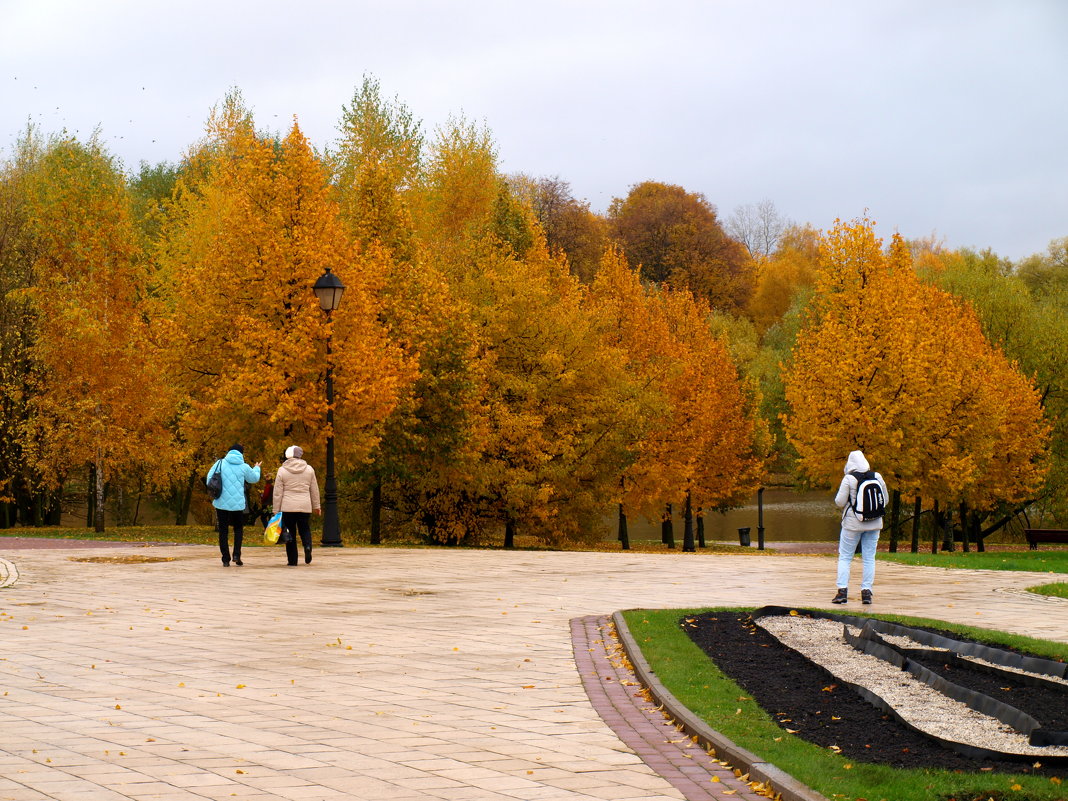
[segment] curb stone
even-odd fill
[[[767,784],[780,794],[783,801],[829,801],[827,797],[810,788],[771,763],[764,761],[757,755],[741,747],[711,727],[682,704],[659,680],[646,660],[628,627],[621,611],[617,611],[611,616],[624,649],[639,679],[665,711],[688,734],[695,737],[715,750],[717,756],[750,775],[751,779]]]
[[[18,580],[20,576],[17,568],[14,563],[0,557],[0,589],[14,585]]]

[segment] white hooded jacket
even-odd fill
[[[852,472],[868,472],[871,468],[862,451],[856,450],[849,453],[844,469],[845,474],[835,497],[835,502],[838,507],[843,510],[842,521],[842,529],[855,532],[879,531],[882,527],[882,518],[866,521],[857,516],[854,508],[858,486],[858,481]],[[876,472],[875,477],[883,492],[884,498],[888,498],[888,491],[882,476]]]

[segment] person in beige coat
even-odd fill
[[[286,542],[287,564],[293,566],[297,565],[297,548],[295,535],[299,534],[304,551],[305,564],[312,562],[312,544],[310,526],[311,513],[321,514],[320,495],[314,470],[303,458],[303,448],[294,445],[285,450],[286,459],[277,471],[273,491],[273,511],[282,513],[282,528],[291,533]]]

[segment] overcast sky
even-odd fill
[[[454,113],[487,123],[498,145],[502,170],[562,178],[598,211],[645,179],[674,183],[705,195],[726,219],[737,205],[771,199],[784,216],[822,228],[869,211],[882,235],[937,236],[949,247],[989,248],[1013,260],[1045,249],[1051,239],[1068,236],[1068,2],[1064,0],[944,1],[684,0],[527,0],[378,0],[275,2],[268,0],[0,0],[0,146],[6,159],[29,120],[47,134],[65,129],[85,138],[98,126],[103,140],[131,171],[142,162],[177,161],[201,136],[209,110],[234,86],[241,90],[261,129],[287,130],[294,115],[317,148],[332,143],[341,111],[367,73],[379,79],[383,95],[403,101],[430,134]]]

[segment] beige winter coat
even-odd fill
[[[298,458],[290,458],[283,463],[276,474],[273,491],[273,511],[278,512],[312,512],[320,509],[320,496],[314,470],[305,460]]]

